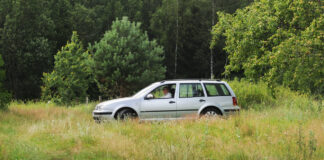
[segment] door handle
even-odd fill
[[[177,103],[175,101],[171,101],[169,102],[170,104]]]
[[[205,100],[204,99],[200,99],[199,102],[205,102]]]

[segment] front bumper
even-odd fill
[[[110,120],[114,119],[114,118],[111,111],[100,111],[94,110],[96,111],[93,111],[92,115],[94,120],[98,122],[105,120]]]

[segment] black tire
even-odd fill
[[[222,113],[217,109],[213,107],[209,107],[205,109],[201,112],[200,116],[205,117],[218,117],[222,116]]]
[[[136,119],[137,117],[136,111],[135,113],[133,110],[126,108],[127,109],[123,109],[117,113],[116,118],[118,120],[123,120],[132,119]]]

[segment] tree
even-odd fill
[[[150,41],[145,31],[143,33],[140,28],[141,24],[134,22],[130,22],[127,17],[123,17],[121,20],[117,19],[113,23],[111,29],[107,31],[99,42],[94,44],[91,48],[94,55],[95,64],[94,67],[94,72],[98,87],[103,94],[108,97],[119,96],[126,96],[131,94],[135,91],[150,83],[164,78],[165,68],[162,64],[163,58],[163,48],[157,44],[156,40]]]
[[[4,60],[3,62],[2,57],[0,54],[0,110],[2,110],[7,109],[9,102],[10,104],[11,98],[11,94],[8,94],[10,93],[6,91],[3,85],[3,82],[5,78],[5,72],[3,68],[4,64]]]
[[[268,74],[268,81],[273,82],[279,84],[283,84],[290,87],[290,88],[302,90],[306,92],[313,93],[324,96],[324,41],[323,36],[324,16],[320,16],[312,21],[309,27],[302,31],[300,35],[294,35],[290,38],[284,41],[277,46],[273,48],[273,53],[272,57],[269,62],[272,67]]]
[[[270,85],[283,84],[293,89],[322,94],[324,89],[323,82],[323,55],[324,51],[323,44],[323,31],[320,26],[323,26],[323,14],[321,6],[321,2],[313,0],[308,1],[296,0],[284,0],[264,1],[260,0],[245,8],[237,10],[234,15],[218,12],[219,22],[215,25],[212,33],[213,37],[212,45],[217,45],[219,38],[223,36],[226,37],[226,44],[225,49],[228,54],[229,59],[229,63],[226,67],[225,74],[234,74],[242,71],[246,77],[256,81],[261,78],[269,82]]]
[[[91,72],[92,58],[88,51],[84,51],[82,43],[78,39],[77,33],[73,31],[71,42],[69,42],[55,55],[54,70],[50,73],[44,73],[43,81],[44,85],[42,88],[42,96],[44,100],[52,100],[56,103],[70,105],[84,100],[87,95],[87,91],[90,83],[92,80]]]
[[[215,46],[211,52],[209,47],[211,38],[210,32],[213,22],[211,19],[212,15],[216,15],[216,11],[222,11],[230,13],[234,12],[238,8],[246,4],[249,0],[243,0],[239,1],[235,0],[218,0],[213,4],[212,0],[163,0],[161,5],[152,16],[150,24],[151,33],[154,38],[158,39],[159,44],[163,45],[165,49],[165,64],[167,68],[167,72],[166,74],[167,78],[174,78],[178,77],[187,78],[208,78],[212,75],[210,71],[213,67],[213,74],[218,78],[220,78],[223,71],[226,58],[222,45]],[[211,53],[218,53],[211,56]],[[217,64],[212,62],[217,61]],[[214,65],[211,68],[210,65]]]
[[[55,42],[55,49],[59,50],[62,46],[64,46],[66,42],[70,39],[73,29],[73,24],[75,24],[75,21],[72,21],[72,9],[73,9],[70,3],[70,0],[50,0],[49,3],[51,9],[48,9],[50,13],[50,17],[55,25],[54,30],[55,34],[53,38]],[[53,52],[54,56],[55,52]]]
[[[18,99],[27,99],[38,98],[40,95],[41,77],[43,72],[49,71],[52,67],[52,54],[54,51],[55,44],[52,40],[54,33],[54,22],[49,18],[48,5],[48,1],[28,0],[29,1],[21,0],[17,0],[11,11],[6,17],[3,29],[1,33],[1,51],[5,63],[6,75],[8,82],[7,87],[13,92],[13,96]]]

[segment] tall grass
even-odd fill
[[[280,86],[271,90],[266,83],[262,82],[254,83],[248,81],[248,80],[243,79],[241,80],[235,80],[228,82],[234,91],[238,99],[238,103],[241,108],[246,109],[252,109],[256,110],[279,107],[299,108],[304,110],[321,111],[324,102],[315,99],[313,96],[293,91],[286,87]],[[275,95],[271,95],[273,91]]]
[[[271,94],[271,90],[268,88],[267,84],[262,82],[254,83],[250,82],[246,80],[242,79],[241,81],[236,80],[229,82],[229,83],[231,87],[234,91],[238,99],[239,104],[243,109],[247,109],[251,108],[258,109],[259,107],[263,107],[265,106],[270,107],[274,105],[275,101],[275,100]]]
[[[29,103],[25,104],[15,102],[11,104],[8,111],[0,111],[0,159],[120,159],[226,159],[230,160],[243,159],[268,159],[272,160],[287,159],[295,160],[308,159],[324,159],[324,112],[321,103],[314,101],[311,97],[284,89],[275,91],[281,96],[273,99],[267,91],[263,91],[259,88],[267,89],[266,84],[252,84],[248,82],[234,81],[230,83],[244,109],[239,115],[232,116],[225,118],[188,120],[160,122],[140,122],[136,121],[118,122],[117,121],[101,124],[94,123],[91,116],[91,111],[96,104],[82,105],[71,108],[62,107],[47,103]]]

